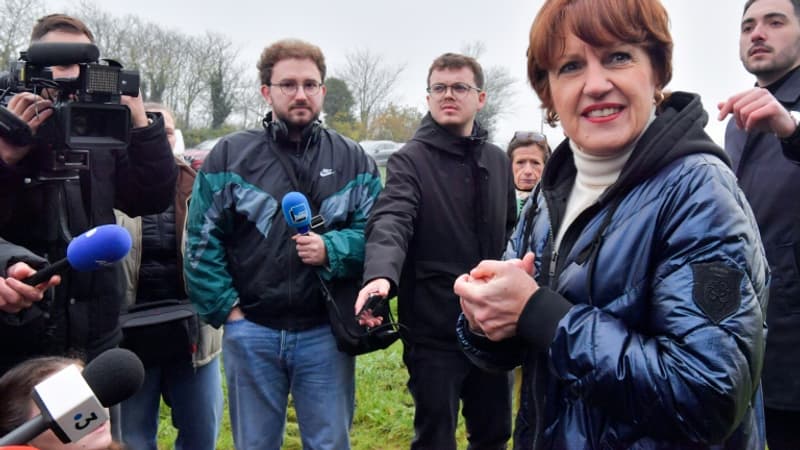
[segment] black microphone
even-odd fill
[[[94,62],[98,60],[99,56],[99,50],[94,44],[82,43],[67,43],[59,42],[43,43],[33,43],[27,50],[25,58],[30,64],[43,67],[52,66],[58,66]]]
[[[125,257],[130,250],[132,241],[130,234],[124,227],[113,224],[97,226],[85,232],[73,239],[67,246],[67,258],[58,261],[38,271],[22,281],[26,284],[33,286],[48,280],[54,274],[61,273],[71,267],[80,271],[91,271],[111,264]]]
[[[143,383],[145,374],[143,365],[137,356],[129,350],[115,348],[104,352],[87,364],[81,375],[76,365],[71,365],[57,372],[36,385],[34,389],[34,399],[42,413],[24,423],[0,439],[0,445],[25,444],[50,428],[63,443],[75,442],[100,427],[109,417],[103,408],[114,405],[130,397],[138,391]]]

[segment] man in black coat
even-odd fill
[[[68,355],[90,360],[107,349],[117,346],[122,337],[118,321],[125,286],[121,266],[113,264],[91,272],[68,271],[35,287],[20,282],[47,264],[65,258],[67,245],[72,238],[96,226],[115,223],[114,207],[132,216],[162,212],[172,200],[177,173],[161,115],[146,115],[141,97],[122,96],[119,102],[130,109],[130,145],[126,148],[85,148],[69,150],[89,150],[84,155],[86,168],[78,169],[73,166],[55,168],[41,161],[64,148],[49,148],[50,141],[28,145],[17,145],[6,136],[0,135],[0,343],[0,374],[22,360],[39,355]],[[51,92],[43,92],[41,97],[29,91],[14,95],[8,104],[7,111],[17,116],[28,125],[33,133],[41,135],[51,125],[55,133],[67,133],[54,124]],[[39,19],[33,29],[31,42],[88,44],[94,41],[92,33],[80,20],[61,14],[52,14]],[[79,65],[52,66],[53,78],[76,78],[79,73]],[[81,152],[67,152],[70,157]]]
[[[472,57],[447,53],[436,59],[429,70],[427,99],[430,111],[411,140],[388,159],[386,185],[378,200],[368,223],[363,287],[356,302],[356,311],[360,311],[369,295],[398,296],[398,305],[404,348],[403,358],[409,373],[408,387],[415,402],[415,435],[411,449],[456,449],[455,435],[460,399],[471,448],[504,449],[511,432],[510,376],[506,373],[490,374],[472,365],[460,350],[455,333],[456,322],[460,311],[459,298],[453,293],[453,283],[459,274],[466,272],[483,259],[500,257],[515,222],[516,211],[515,194],[510,162],[502,150],[487,142],[487,133],[475,121],[476,114],[486,103],[482,68]],[[361,322],[375,327],[382,320],[366,312]]]
[[[737,94],[720,104],[720,120],[731,114],[725,137],[725,148],[730,155],[741,187],[747,197],[756,217],[772,274],[767,315],[768,333],[762,381],[764,391],[767,440],[770,450],[800,449],[800,434],[795,430],[800,418],[800,271],[800,187],[800,166],[796,162],[800,157],[800,55],[800,0],[748,0],[745,5],[740,34],[740,56],[745,68],[757,78],[756,87]]]

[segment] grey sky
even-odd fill
[[[132,14],[191,35],[199,35],[208,30],[228,35],[241,49],[241,58],[255,74],[255,63],[262,48],[275,40],[288,37],[300,38],[318,44],[326,54],[330,75],[335,75],[344,62],[347,53],[358,48],[365,48],[382,55],[389,64],[405,63],[406,67],[399,80],[395,101],[425,110],[425,79],[430,62],[441,53],[461,50],[466,43],[482,41],[487,49],[480,61],[485,67],[499,65],[507,67],[517,80],[514,110],[500,121],[497,142],[504,144],[515,130],[538,129],[540,125],[539,102],[526,80],[525,53],[529,28],[543,0],[447,1],[443,0],[361,1],[356,0],[284,2],[245,0],[106,0],[96,3],[115,16]],[[716,120],[716,103],[753,85],[754,78],[743,69],[738,57],[738,29],[744,0],[662,0],[670,15],[672,33],[675,43],[673,79],[667,89],[693,91],[700,94],[710,115],[707,131],[721,145],[724,134],[724,123]],[[66,0],[46,0],[49,13],[71,9],[76,2]],[[563,136],[559,130],[544,127],[551,142],[559,142]]]

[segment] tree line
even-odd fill
[[[102,57],[110,57],[123,64],[125,68],[139,70],[141,91],[145,101],[162,102],[174,110],[178,126],[183,130],[187,146],[192,146],[203,140],[239,129],[257,126],[269,108],[258,91],[259,82],[254,61],[242,61],[239,48],[227,35],[209,30],[198,36],[178,31],[133,15],[115,16],[90,0],[82,0],[66,12],[84,21],[94,34]],[[389,140],[403,142],[411,138],[424,113],[413,106],[398,104],[392,100],[398,80],[404,72],[405,63],[394,64],[385,61],[381,55],[367,49],[356,49],[348,53],[341,64],[333,64],[332,76],[326,78],[327,94],[323,110],[325,125],[355,140]],[[0,16],[0,62],[7,68],[28,45],[30,31],[36,19],[47,13],[44,0],[3,0]],[[506,68],[496,66],[484,67],[488,102],[477,118],[491,134],[496,130],[498,120],[511,109],[510,90],[515,81]],[[479,59],[486,49],[478,42],[465,45],[461,51]]]

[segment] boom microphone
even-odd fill
[[[29,285],[34,286],[47,280],[54,274],[61,273],[70,267],[80,271],[91,271],[111,264],[125,257],[130,250],[132,241],[130,234],[124,227],[110,223],[93,228],[74,238],[68,245],[66,258],[42,269],[22,281]]]
[[[64,43],[58,42],[44,43],[43,42],[31,44],[26,53],[25,58],[30,64],[42,67],[69,65],[83,63],[89,63],[97,61],[99,57],[99,50],[94,44],[84,43]]]
[[[50,428],[63,443],[76,442],[101,426],[108,418],[108,414],[104,408],[118,403],[132,396],[142,385],[144,378],[144,369],[142,363],[134,353],[124,349],[111,349],[101,354],[85,367],[82,375],[76,365],[70,365],[47,378],[35,386],[33,396],[41,413],[16,428],[10,433],[0,438],[0,445],[25,444]]]
[[[299,234],[305,234],[309,232],[311,221],[311,209],[307,198],[300,192],[293,191],[286,194],[282,200],[282,208],[284,216],[289,226],[296,229]]]

